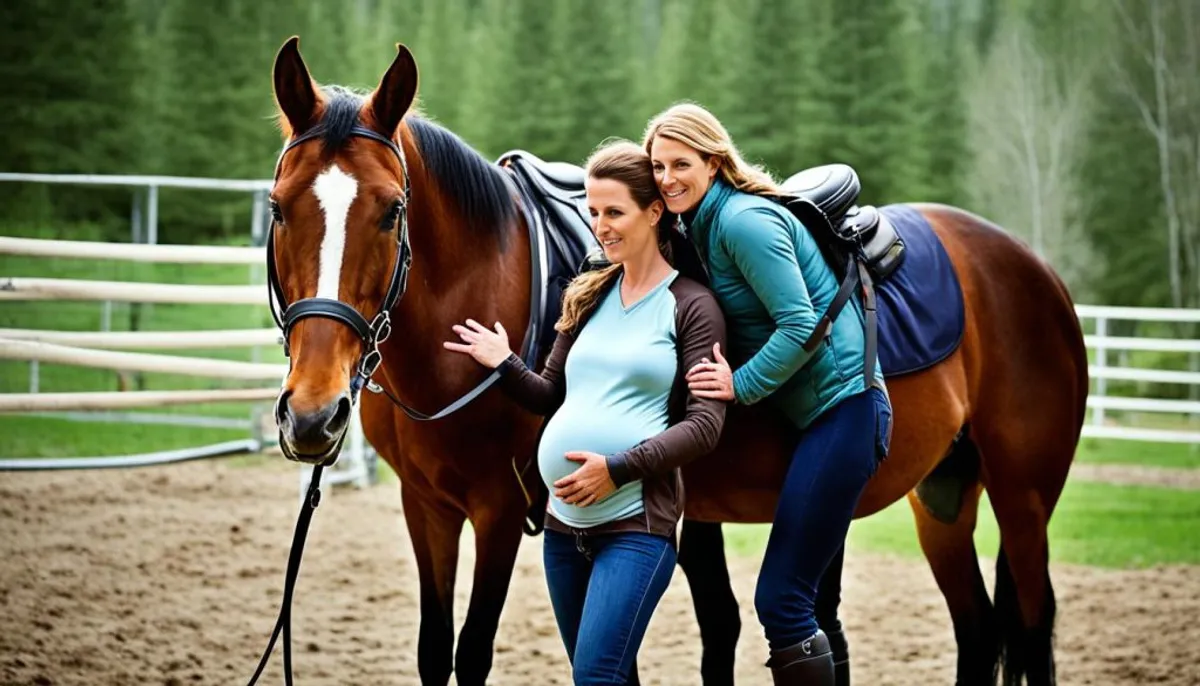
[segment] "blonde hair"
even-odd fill
[[[643,144],[646,154],[650,153],[655,137],[660,136],[677,141],[696,150],[705,161],[714,157],[719,160],[718,173],[725,181],[738,190],[758,195],[773,196],[780,195],[780,188],[772,176],[760,167],[749,163],[742,157],[726,129],[714,115],[702,106],[688,102],[675,104],[652,119],[645,130]]]
[[[648,153],[633,142],[621,139],[610,139],[597,148],[586,163],[586,175],[592,179],[610,179],[620,182],[628,188],[633,199],[640,209],[645,210],[661,198],[655,181],[653,169]],[[601,293],[615,280],[623,266],[618,264],[583,273],[572,280],[564,291],[561,316],[554,329],[562,333],[572,331],[595,306]],[[670,250],[661,227],[662,223],[660,218],[659,231],[659,248],[670,262]]]

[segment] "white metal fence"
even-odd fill
[[[0,236],[0,254],[63,259],[99,259],[157,263],[250,264],[250,286],[212,286],[8,277],[0,274],[0,301],[41,300],[100,301],[103,305],[101,332],[0,329],[0,358],[30,362],[30,392],[0,394],[0,412],[36,413],[78,419],[244,428],[252,434],[250,439],[160,453],[99,458],[73,458],[0,461],[6,469],[128,466],[161,463],[243,451],[257,451],[270,442],[256,421],[214,417],[115,412],[120,410],[211,402],[263,402],[275,399],[287,366],[118,351],[124,349],[180,350],[249,347],[257,361],[259,346],[279,345],[279,332],[274,329],[210,331],[108,331],[112,302],[268,305],[263,278],[266,199],[271,182],[162,177],[20,174],[0,174],[0,181],[118,186],[136,189],[131,215],[131,244],[41,240]],[[158,245],[158,193],[159,187],[169,187],[254,193],[250,236],[257,247]],[[38,366],[42,363],[92,367],[125,371],[169,373],[215,378],[272,381],[271,387],[196,390],[40,393]],[[363,437],[356,407],[342,460],[324,475],[329,482],[367,484],[374,476],[374,456]],[[301,493],[309,471],[301,470]]]
[[[1200,310],[1190,309],[1111,307],[1080,305],[1075,308],[1085,330],[1085,342],[1091,354],[1089,375],[1092,380],[1092,391],[1088,399],[1091,416],[1083,431],[1085,436],[1146,441],[1200,443],[1200,431],[1192,426],[1200,426],[1200,402],[1196,393],[1200,388],[1200,340],[1183,337],[1129,335],[1121,336],[1111,335],[1113,322],[1133,323],[1135,331],[1159,324],[1164,329],[1200,324]],[[1138,352],[1174,354],[1177,361],[1187,361],[1188,370],[1135,365]],[[1145,397],[1155,387],[1185,387],[1188,397]],[[1135,382],[1138,395],[1109,395],[1110,381]],[[1139,426],[1128,417],[1132,413],[1148,415],[1155,420]]]
[[[0,237],[0,254],[58,258],[116,259],[129,261],[251,265],[251,281],[260,281],[270,180],[231,180],[149,176],[60,175],[0,173],[0,181],[129,187],[135,191],[131,212],[131,238],[135,245]],[[1077,307],[1092,359],[1089,371],[1092,383],[1085,436],[1145,441],[1200,442],[1200,371],[1200,339],[1136,335],[1145,325],[1200,324],[1200,310],[1081,306]],[[0,411],[38,411],[79,412],[128,419],[128,415],[103,414],[114,409],[210,401],[214,392],[182,391],[39,394],[37,368],[38,362],[100,366],[112,369],[179,372],[190,368],[196,374],[231,378],[279,380],[283,373],[279,366],[109,351],[131,348],[164,350],[198,348],[260,346],[278,343],[275,329],[190,332],[109,332],[106,317],[99,333],[0,329],[0,359],[23,359],[31,363],[30,393],[0,396]],[[254,248],[158,245],[158,191],[162,187],[253,193],[250,233]],[[107,314],[112,302],[163,303],[242,303],[266,305],[265,289],[261,282],[246,286],[209,286],[166,284],[137,284],[78,280],[0,277],[0,300],[88,300],[102,302]],[[1135,365],[1139,353],[1175,354],[1177,358],[1191,360],[1187,370]],[[250,401],[274,397],[276,388],[230,390],[225,398]],[[1185,386],[1187,397],[1152,397],[1154,389]],[[1133,383],[1137,392],[1131,395],[1110,395],[1111,386]],[[1110,335],[1116,321],[1135,331],[1134,335]],[[362,444],[361,429],[355,417],[350,445]],[[220,418],[193,417],[195,423],[221,424]],[[146,421],[175,421],[179,419],[142,414]],[[361,452],[350,462],[364,463]]]

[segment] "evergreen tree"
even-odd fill
[[[641,133],[641,125],[635,113],[636,94],[633,88],[632,54],[636,44],[630,31],[631,3],[627,0],[611,0],[601,3],[584,1],[565,16],[564,51],[556,60],[566,71],[565,77],[569,87],[564,95],[565,115],[565,131],[559,154],[563,161],[582,164],[591,151],[606,138],[616,136],[636,140]]]
[[[909,31],[908,16],[897,0],[854,0],[835,4],[833,34],[837,38],[822,53],[830,102],[834,109],[830,128],[830,161],[844,162],[855,167],[863,184],[863,193],[877,204],[909,199],[913,196],[912,185],[921,183],[924,153],[915,140],[914,110],[916,105],[911,78],[914,38],[904,35]]]
[[[966,107],[963,90],[963,66],[965,49],[960,5],[940,0],[928,0],[922,14],[922,35],[915,38],[926,47],[919,52],[915,106],[912,119],[916,128],[913,145],[909,150],[921,164],[914,166],[914,176],[908,186],[909,198],[958,205],[964,201],[964,178],[968,165]]]
[[[137,172],[137,127],[142,117],[137,110],[135,87],[139,64],[136,18],[127,2],[98,3],[81,0],[32,0],[0,4],[0,115],[0,169],[16,172],[117,174]],[[52,207],[55,217],[122,222],[129,209],[128,191],[87,187],[52,187],[5,184],[0,197],[9,216],[47,219]]]
[[[516,17],[513,4],[507,0],[479,0],[482,4],[472,16],[467,30],[469,38],[469,58],[465,71],[463,92],[461,97],[462,111],[457,133],[486,155],[493,158],[507,150],[518,147],[514,142],[515,129],[508,119],[508,114],[503,108],[515,100],[508,91],[518,87],[511,73],[515,59],[509,48],[515,28]]]
[[[738,118],[739,147],[750,161],[761,163],[780,180],[799,170],[832,160],[822,159],[821,144],[827,126],[832,123],[827,110],[829,91],[822,75],[823,67],[849,58],[850,52],[827,53],[826,48],[832,48],[826,9],[820,0],[760,0],[752,20],[751,47],[748,56],[748,67],[741,85],[744,110]]]
[[[415,54],[419,69],[419,99],[421,111],[452,129],[457,128],[462,117],[461,106],[462,87],[466,73],[468,29],[466,0],[431,0],[423,10],[415,40]]]

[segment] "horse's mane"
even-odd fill
[[[492,164],[455,134],[418,113],[412,111],[404,118],[420,151],[423,168],[436,182],[441,191],[447,194],[466,222],[479,228],[491,230],[503,238],[507,226],[516,218],[517,212],[510,180],[504,171]],[[323,126],[322,144],[325,154],[331,154],[343,148],[352,137],[351,131],[359,122],[359,114],[368,93],[336,85],[321,86],[324,99],[324,110],[319,125]],[[287,127],[286,118],[280,114],[280,126]]]

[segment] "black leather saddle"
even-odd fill
[[[578,166],[559,162],[546,162],[524,150],[512,150],[499,157],[496,164],[511,173],[528,221],[533,252],[535,327],[538,331],[536,348],[543,352],[548,351],[557,335],[553,328],[561,312],[562,294],[569,282],[582,271],[590,268],[587,257],[591,251],[599,252],[600,246],[592,234],[584,187],[585,171]]]
[[[562,238],[575,247],[586,246],[585,252],[598,244],[591,232],[584,187],[585,172],[582,167],[562,162],[546,162],[528,151],[514,150],[506,153],[497,160],[497,164],[510,170],[529,186],[535,194],[551,225],[551,238]],[[575,266],[582,264],[583,254],[579,254]],[[564,253],[577,252],[564,245]]]
[[[847,164],[829,164],[803,170],[786,179],[780,186],[787,195],[812,203],[822,216],[814,216],[802,207],[790,207],[807,225],[811,222],[822,222],[842,241],[859,245],[876,282],[883,280],[899,266],[904,257],[904,245],[895,229],[875,207],[857,205],[861,183],[856,171]],[[817,226],[809,226],[809,230],[818,230]]]

